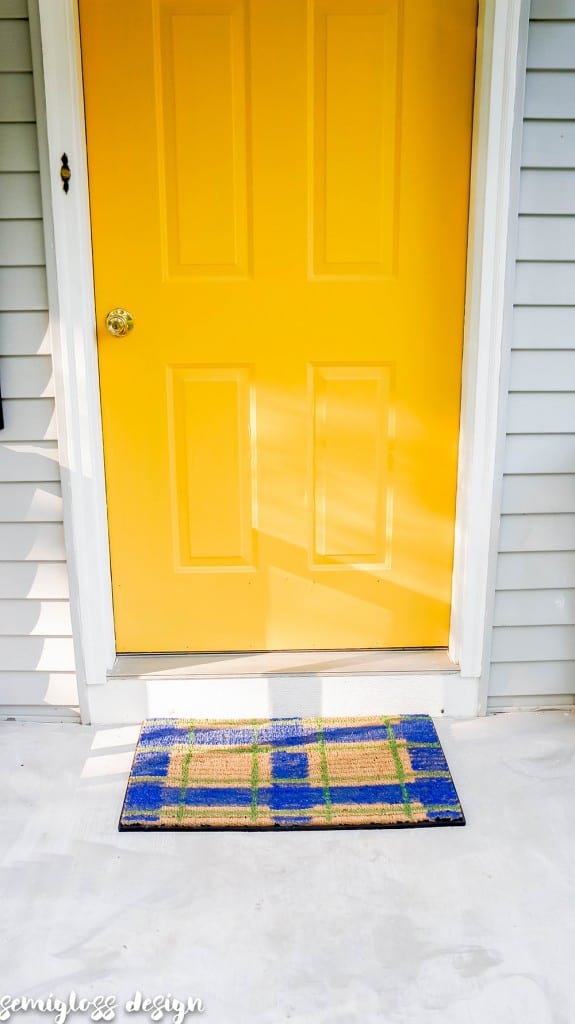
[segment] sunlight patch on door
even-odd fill
[[[391,447],[394,419],[391,393],[392,367],[388,364],[362,365],[316,365],[309,368],[309,390],[312,450],[310,459],[311,477],[309,492],[311,496],[309,532],[310,542],[309,558],[313,568],[366,566],[390,569],[392,524]]]

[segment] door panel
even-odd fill
[[[155,5],[154,33],[156,50],[157,101],[160,126],[158,137],[160,166],[163,179],[161,219],[164,234],[165,272],[168,277],[183,275],[199,278],[246,277],[249,265],[250,237],[248,178],[249,169],[247,79],[249,73],[246,31],[246,12],[243,4],[191,2],[184,4],[176,0]]]
[[[318,276],[382,276],[393,271],[395,262],[397,205],[397,137],[400,125],[398,114],[399,90],[399,2],[369,1],[357,14],[349,0],[319,0],[311,5],[309,91],[310,154],[313,160],[313,213],[310,227],[313,244],[313,273]]]
[[[271,0],[80,0],[104,440],[116,630],[119,651],[159,651],[444,646],[448,638],[453,547],[476,15],[474,0]],[[136,326],[127,338],[113,339],[104,328],[105,315],[117,305],[132,311]]]

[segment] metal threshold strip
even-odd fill
[[[447,649],[420,649],[254,652],[147,654],[119,654],[108,678],[172,679],[274,676],[308,676],[405,674],[432,673],[458,673],[459,667],[450,660]]]

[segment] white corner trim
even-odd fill
[[[47,253],[50,318],[65,529],[77,678],[82,708],[86,707],[85,684],[105,683],[107,670],[114,664],[115,652],[100,411],[94,304],[88,186],[77,9],[74,0],[30,0],[30,19],[40,36],[44,79],[47,146],[42,173],[44,215],[47,226]],[[68,195],[64,193],[60,179],[61,155],[66,152],[72,173]]]
[[[112,715],[116,693],[118,715],[126,693],[131,692],[139,708],[143,707],[142,690],[156,693],[156,684],[105,680],[115,660],[115,651],[97,363],[88,186],[77,0],[29,0],[36,12],[42,43],[49,164],[43,169],[45,216],[52,219],[53,245],[49,276],[51,318],[66,533],[71,582],[71,601],[79,688],[84,708],[88,697],[95,714]],[[500,377],[508,277],[508,233],[511,205],[512,144],[525,61],[520,32],[528,16],[529,0],[481,0],[474,122],[462,404],[450,647],[450,658],[461,667],[461,674],[448,676],[450,701],[475,714],[489,626],[489,559],[492,554],[492,516],[495,491]],[[429,700],[422,698],[417,710],[442,703],[441,677],[429,677]],[[59,176],[61,153],[68,153],[72,174],[69,195],[63,193]],[[415,678],[403,676],[401,682],[405,710]],[[348,692],[344,703],[330,702],[329,707],[351,707]],[[388,679],[384,689],[387,699],[393,691]],[[253,705],[262,708],[261,692]]]
[[[514,290],[519,222],[521,159],[522,155],[525,93],[530,10],[530,3],[526,2],[522,5],[519,19],[517,53],[517,72],[515,86],[516,103],[510,163],[510,193],[508,213],[507,260],[504,288],[502,335],[495,458],[494,485],[491,509],[490,544],[487,559],[488,572],[487,587],[487,610],[484,634],[484,645],[482,673],[479,685],[479,713],[485,715],[488,711],[488,697],[490,678],[497,575],[503,480],[506,448],[508,395],[511,376],[511,351],[512,347]]]
[[[460,667],[462,677],[480,678],[484,674],[490,624],[490,568],[494,556],[492,540],[494,502],[497,496],[498,421],[502,411],[502,362],[508,318],[506,314],[512,299],[510,273],[514,252],[510,251],[518,190],[518,161],[516,141],[521,128],[530,0],[483,0],[480,6],[473,141],[464,348],[450,650],[451,657]]]

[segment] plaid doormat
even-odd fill
[[[144,721],[135,754],[119,825],[120,831],[229,829],[252,830],[289,829],[360,828],[444,825],[465,825],[465,818],[433,723],[427,715],[385,718],[325,719],[300,718],[226,722],[178,719],[152,719]]]

